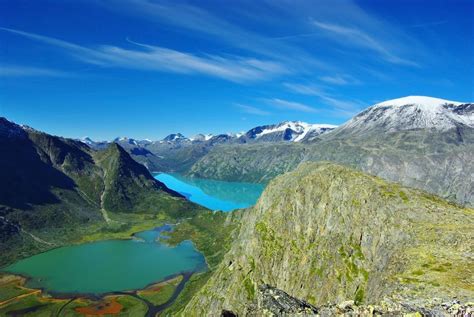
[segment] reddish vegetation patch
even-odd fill
[[[159,286],[153,286],[149,288],[144,290],[143,292],[157,292],[161,291],[163,287],[162,285],[157,285]]]
[[[117,314],[122,310],[123,306],[115,300],[117,298],[113,298],[109,301],[96,303],[85,307],[81,307],[75,308],[75,311],[84,315],[94,315],[99,316],[109,314]]]

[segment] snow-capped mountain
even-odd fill
[[[132,138],[124,137],[118,137],[114,139],[113,142],[120,143],[118,144],[123,143],[131,145],[138,145],[138,141]]]
[[[108,141],[95,141],[89,137],[87,136],[77,140],[88,145],[90,148],[98,150],[100,149],[104,149],[111,143]]]
[[[375,130],[382,130],[386,132],[393,132],[406,130],[425,129],[435,129],[440,131],[444,131],[458,127],[474,127],[474,103],[469,103],[452,101],[436,98],[421,96],[410,96],[386,101],[374,105],[365,110],[354,117],[335,131],[335,135],[341,132],[360,133]]]
[[[191,138],[190,139],[191,141],[196,142],[203,142],[207,141],[213,137],[213,134],[198,134]]]
[[[90,137],[86,136],[87,137],[83,137],[83,138],[79,140],[82,142],[88,145],[93,145],[97,143],[97,142],[91,139]]]
[[[162,139],[163,142],[177,142],[190,141],[190,139],[189,139],[180,133],[174,133],[172,134],[171,134]]]
[[[268,125],[256,127],[250,130],[243,136],[241,138],[248,140],[268,142],[284,141],[299,142],[312,138],[335,129],[338,126],[326,124],[311,124],[299,121],[286,121],[281,123],[272,125]]]

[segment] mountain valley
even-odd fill
[[[49,291],[35,289],[27,279],[4,273],[0,274],[0,313],[36,309],[46,312],[58,312],[64,308],[73,315],[80,311],[119,303],[122,312],[141,311],[140,315],[152,314],[198,316],[281,316],[287,314],[337,315],[355,311],[357,315],[422,313],[441,316],[473,312],[470,300],[474,295],[472,248],[474,225],[473,199],[474,107],[472,103],[458,103],[426,97],[408,97],[373,105],[339,127],[291,122],[258,127],[240,135],[202,135],[189,139],[176,132],[160,141],[138,140],[122,137],[109,142],[96,142],[88,138],[80,141],[54,136],[0,118],[0,146],[2,150],[0,205],[2,265],[13,264],[22,259],[33,261],[33,255],[64,246],[73,247],[108,239],[131,240],[172,223],[172,229],[165,240],[150,241],[172,248],[190,240],[206,261],[207,270],[179,273],[157,283],[169,283],[168,298],[152,302],[148,300],[160,295],[161,286],[92,296],[81,294],[51,301]],[[175,192],[152,176],[151,172],[181,173],[190,179],[198,178],[266,184],[266,188],[255,206],[228,212],[212,211],[188,201],[190,193]],[[34,305],[8,296],[19,290],[33,294]]]

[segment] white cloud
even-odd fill
[[[125,49],[120,47],[104,45],[94,49],[85,47],[53,38],[12,29],[0,28],[6,31],[61,48],[75,58],[87,63],[107,66],[154,71],[162,71],[189,74],[203,74],[237,82],[242,82],[266,79],[290,72],[282,65],[274,61],[236,56],[196,55],[157,46],[138,44],[141,49]]]
[[[235,106],[245,113],[259,115],[270,115],[270,112],[266,111],[263,110],[252,106],[240,104],[235,104]]]
[[[32,67],[13,65],[0,65],[0,77],[63,77],[71,75],[65,72],[52,69],[44,68]]]
[[[318,98],[323,103],[331,107],[335,113],[339,114],[345,117],[352,116],[357,113],[365,106],[362,102],[349,100],[343,100],[332,95],[327,92],[321,88],[316,87],[312,85],[307,85],[291,83],[284,83],[283,85],[290,90],[294,92],[306,95],[314,96]]]
[[[335,74],[337,75],[334,75],[320,76],[319,79],[324,82],[329,84],[338,85],[343,85],[360,84],[360,81],[356,79],[351,76],[347,75]]]
[[[352,45],[372,50],[377,53],[389,62],[396,64],[400,64],[412,66],[418,66],[418,63],[398,56],[391,50],[390,50],[388,45],[375,37],[358,28],[344,26],[336,24],[322,22],[314,20],[313,24],[322,30],[327,32],[330,38],[345,45]]]
[[[284,100],[276,98],[271,98],[273,99],[266,99],[267,103],[277,108],[281,109],[290,110],[294,110],[298,111],[311,113],[318,112],[318,110],[308,105],[302,103],[291,101]]]
[[[242,50],[280,62],[293,71],[306,72],[308,68],[331,69],[333,67],[321,61],[304,47],[283,42],[264,34],[246,28],[230,19],[223,19],[221,15],[198,6],[177,1],[123,0],[89,0],[112,11],[118,11],[125,14],[147,19],[155,23],[161,24],[166,23],[176,29],[188,30],[197,36],[202,35],[206,38]],[[244,18],[251,18],[258,19],[257,23],[263,21],[261,15],[252,17],[252,10],[261,10],[263,8],[255,9],[261,5],[270,13],[265,17],[273,22],[282,24],[285,20],[271,14],[276,14],[277,10],[272,10],[273,4],[257,4],[240,2],[238,6],[229,6],[228,9],[235,10],[236,17],[244,13]]]
[[[316,87],[312,85],[307,85],[291,83],[284,83],[283,85],[291,91],[306,95],[320,96],[320,95],[324,94],[322,89]]]

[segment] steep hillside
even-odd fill
[[[49,135],[27,127],[22,127],[0,117],[0,149],[2,154],[0,158],[0,225],[5,229],[0,232],[0,242],[3,254],[0,265],[20,256],[24,256],[77,239],[92,227],[104,226],[104,230],[109,230],[108,226],[120,224],[111,220],[111,213],[139,213],[160,214],[164,217],[181,217],[195,213],[199,208],[154,179],[145,167],[137,163],[121,147],[114,143],[102,151],[94,151],[81,142]],[[127,226],[125,222],[122,227]]]
[[[266,182],[278,175],[293,169],[301,162],[307,158],[308,154],[312,147],[305,144],[293,143],[279,143],[275,144],[258,144],[228,145],[215,148],[193,165],[188,172],[190,176],[223,180],[232,181],[244,181],[262,183]]]
[[[171,213],[175,211],[183,212],[192,211],[193,205],[184,200],[180,194],[169,189],[163,184],[152,177],[146,167],[134,161],[126,151],[119,145],[112,142],[106,150],[95,153],[96,164],[101,167],[104,173],[103,177],[104,189],[101,195],[101,201],[103,209],[118,212],[145,212],[152,211],[156,213],[160,212]]]
[[[289,295],[307,301],[308,305],[290,298],[286,303],[295,303],[308,311],[312,310],[311,306],[353,300],[358,304],[380,304],[381,310],[390,310],[395,313],[415,311],[424,312],[429,311],[433,301],[449,301],[455,298],[466,303],[474,297],[472,243],[474,236],[474,210],[457,207],[427,193],[402,187],[342,166],[326,163],[305,163],[294,171],[280,176],[271,181],[256,206],[243,214],[240,229],[231,248],[211,278],[189,303],[184,311],[185,315],[219,315],[225,310],[241,316],[261,314],[273,300]],[[270,300],[261,302],[262,295]]]

